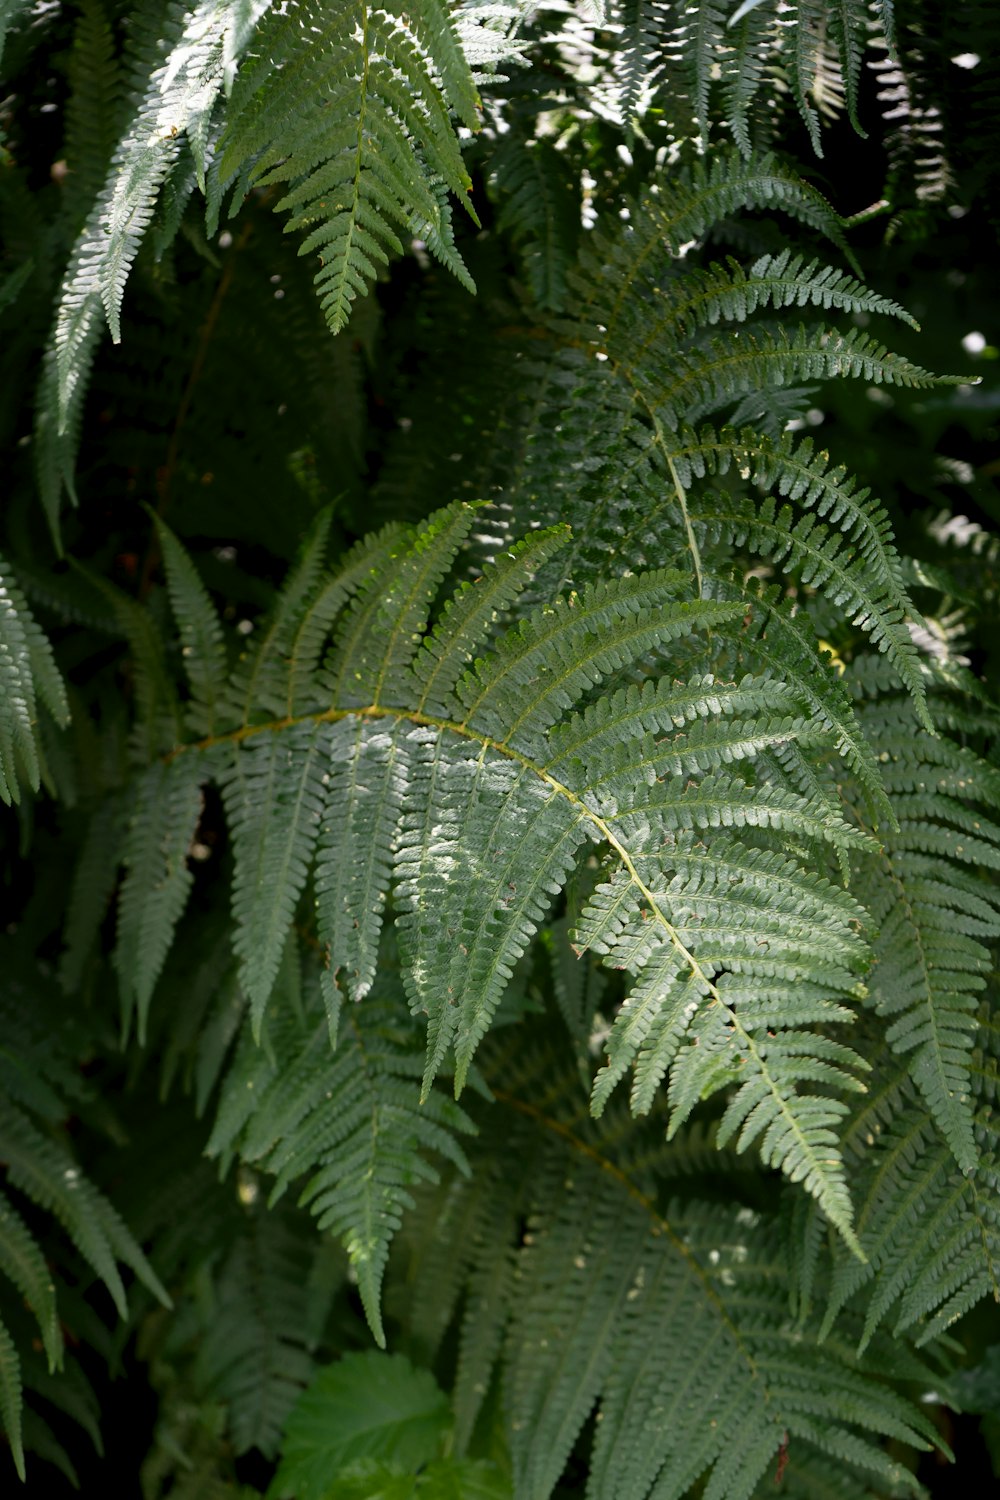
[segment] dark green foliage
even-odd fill
[[[996,17],[852,0],[589,0],[536,12],[515,1],[370,7],[339,0],[92,0],[32,7],[0,3],[6,77],[0,114],[0,427],[6,488],[0,523],[0,871],[0,1426],[16,1472],[43,1495],[139,1486],[144,1500],[564,1500],[811,1500],[934,1494],[962,1406],[995,1435],[1000,1253],[996,943],[1000,935],[996,493],[995,396],[996,290],[974,244],[989,215]]]

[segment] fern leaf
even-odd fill
[[[858,328],[845,333],[818,333],[802,326],[791,336],[782,329],[771,331],[756,327],[734,331],[725,338],[707,337],[689,353],[679,354],[664,369],[636,372],[636,382],[666,427],[673,430],[693,414],[704,415],[761,387],[848,376],[877,385],[890,384],[919,389],[941,384],[960,384],[961,377],[936,377],[912,362],[894,354]]]
[[[510,1157],[532,1162],[526,1186],[516,1179],[501,1189],[508,1206],[519,1205],[524,1232],[516,1235],[513,1284],[505,1303],[507,1334],[501,1357],[505,1412],[517,1493],[548,1500],[594,1404],[601,1410],[594,1432],[590,1490],[628,1500],[682,1500],[699,1481],[714,1500],[746,1500],[785,1439],[819,1444],[886,1485],[905,1484],[907,1471],[868,1436],[885,1430],[920,1448],[934,1435],[931,1425],[847,1351],[820,1344],[815,1325],[795,1327],[784,1315],[782,1248],[758,1214],[675,1202],[665,1211],[646,1173],[616,1156],[616,1130],[579,1119],[574,1075],[558,1068],[543,1045],[523,1067],[514,1091],[497,1095]],[[664,1361],[663,1352],[682,1328],[689,1358]],[[473,1399],[461,1361],[456,1404]],[[483,1265],[499,1260],[492,1238],[476,1257]]]
[[[334,704],[349,707],[398,701],[410,681],[410,663],[424,635],[430,609],[441,583],[473,521],[474,510],[460,502],[439,512],[395,549],[391,565],[382,569],[379,576],[370,577],[368,585],[348,612],[334,645],[337,672],[331,687]]]
[[[328,966],[324,978],[331,1032],[335,1035],[341,985],[352,1000],[360,999],[370,990],[374,975],[385,900],[390,881],[394,840],[409,779],[410,752],[404,731],[357,719],[333,725],[327,742],[330,759],[319,839],[316,879],[316,897],[319,937],[326,950]]]
[[[127,1300],[117,1262],[125,1263],[163,1303],[170,1302],[141,1251],[108,1201],[96,1190],[64,1149],[41,1134],[21,1110],[6,1102],[0,1108],[0,1139],[9,1182],[57,1217],[78,1250],[106,1286],[121,1317],[127,1317]]]
[[[131,655],[130,666],[134,683],[136,710],[133,741],[143,764],[157,755],[173,748],[182,738],[182,717],[174,682],[165,660],[162,639],[150,612],[106,579],[96,576],[89,579],[105,601],[118,630],[128,643]]]
[[[325,583],[309,604],[298,625],[289,652],[288,692],[285,705],[288,715],[303,711],[307,704],[317,703],[321,696],[316,686],[320,678],[319,663],[331,629],[344,606],[372,575],[378,575],[387,562],[399,535],[399,527],[389,526],[361,542],[352,550],[335,576]]]
[[[206,773],[198,755],[187,754],[168,763],[156,762],[143,774],[135,791],[135,801],[124,848],[125,875],[119,898],[118,940],[114,960],[119,979],[126,1025],[136,1009],[140,1041],[144,1038],[149,1004],[177,924],[183,912],[193,881],[186,859],[202,809],[201,785]]]
[[[326,736],[319,726],[307,721],[281,737],[264,733],[238,744],[222,785],[234,848],[233,908],[236,925],[233,947],[240,962],[240,982],[249,1000],[254,1036],[259,1039],[262,1020],[278,971],[289,926],[308,873],[320,825],[327,750]]]
[[[22,1428],[22,1408],[23,1402],[20,1363],[15,1345],[7,1328],[0,1318],[0,1420],[11,1450],[17,1474],[22,1483],[26,1482],[26,1474]]]
[[[22,781],[36,792],[40,784],[40,754],[37,738],[38,698],[46,704],[58,724],[65,725],[70,715],[65,690],[48,641],[37,624],[6,560],[0,555],[0,797],[7,806],[20,800]]]
[[[289,1225],[279,1215],[254,1214],[220,1265],[203,1278],[202,1333],[189,1377],[204,1396],[225,1403],[230,1440],[239,1455],[255,1448],[269,1458],[276,1456],[286,1419],[314,1371],[314,1361],[302,1331],[309,1326],[309,1273],[312,1248],[302,1235],[302,1224]]]
[[[588,828],[579,808],[515,762],[472,745],[444,746],[440,741],[426,745],[414,773],[414,790],[428,799],[427,812],[404,820],[398,851],[400,937],[413,1007],[429,1015],[425,1096],[450,1045],[456,1054],[455,1094],[463,1088],[472,1056],[486,1031],[517,961],[568,875]]]
[[[199,735],[211,735],[214,729],[216,707],[221,697],[226,674],[226,664],[221,625],[215,608],[188,555],[158,516],[156,526],[165,567],[172,609],[179,626],[182,655],[192,694],[188,717],[192,730]]]
[[[243,1041],[223,1087],[218,1119],[208,1147],[211,1154],[238,1154],[277,1179],[270,1200],[273,1204],[295,1180],[301,1184],[300,1202],[309,1207],[322,1229],[332,1231],[343,1243],[354,1267],[369,1324],[380,1346],[385,1346],[379,1295],[389,1247],[417,1182],[437,1180],[428,1154],[443,1156],[465,1171],[465,1156],[455,1136],[473,1129],[462,1109],[435,1090],[419,1105],[414,1085],[423,1068],[422,1040],[398,1005],[372,1000],[345,1029],[336,1054],[330,1053],[326,1023],[314,1008],[300,1018],[283,1011],[268,1026],[269,1053]]]
[[[104,799],[93,812],[80,848],[72,885],[63,936],[64,948],[59,971],[60,983],[66,993],[72,993],[80,983],[84,967],[107,911],[114,889],[121,856],[126,819],[121,799],[112,795]]]
[[[736,144],[744,157],[749,157],[753,147],[750,119],[751,110],[764,80],[773,33],[773,20],[768,7],[762,4],[749,9],[741,5],[729,18],[727,24],[727,47],[720,60],[726,116]]]
[[[503,611],[508,610],[527,583],[531,573],[541,568],[568,540],[567,527],[543,531],[521,540],[486,566],[482,576],[473,583],[466,583],[448,601],[437,624],[413,660],[413,672],[419,686],[417,709],[445,718],[457,708],[454,692],[460,677],[469,669],[488,634]]]
[[[58,1318],[52,1274],[38,1243],[6,1196],[0,1193],[0,1271],[14,1284],[37,1321],[50,1372],[60,1366],[63,1350],[63,1338]]]
[[[765,914],[758,909],[752,882],[768,869],[767,857],[723,843],[718,876],[711,868],[713,841],[703,868],[695,845],[681,845],[687,856],[670,884],[628,865],[596,892],[578,923],[577,942],[606,955],[606,962],[638,976],[609,1038],[609,1064],[595,1082],[593,1106],[598,1113],[630,1064],[636,1062],[633,1109],[647,1111],[662,1079],[668,1075],[673,1134],[701,1097],[737,1084],[724,1120],[720,1144],[739,1131],[739,1150],[759,1140],[765,1155],[807,1188],[854,1246],[850,1204],[834,1127],[847,1111],[842,1101],[802,1092],[802,1084],[822,1083],[843,1091],[861,1087],[851,1071],[862,1065],[856,1053],[813,1030],[817,1022],[848,1019],[851,1012],[831,998],[830,991],[848,996],[865,951],[851,928],[861,913],[832,899],[826,885],[814,886],[795,865],[772,864],[775,883]],[[649,847],[659,841],[647,822],[645,840],[623,819],[628,845]],[[824,932],[830,934],[830,947],[820,956],[814,939],[821,906]],[[752,884],[742,889],[744,867]],[[794,975],[794,995],[785,985]]]
[[[884,840],[881,855],[862,864],[861,892],[878,925],[871,997],[878,1013],[892,1020],[886,1036],[893,1049],[908,1058],[911,1074],[963,1172],[972,1172],[976,1163],[969,1071],[970,1054],[975,1043],[977,998],[993,965],[983,939],[996,935],[996,906],[990,886],[963,880],[960,865],[972,856],[979,865],[997,868],[1000,831],[981,810],[1000,807],[1000,786],[994,769],[942,736],[934,739],[919,735],[905,704],[880,700],[877,721],[870,710],[866,716],[873,742],[885,758],[886,782],[899,817],[899,829]]]
[[[737,611],[731,606],[700,601],[677,603],[678,575],[669,570],[590,587],[531,616],[498,642],[492,658],[464,677],[457,687],[465,723],[502,744],[508,743],[530,755],[539,751],[541,736],[580,695],[615,670],[694,628],[704,628],[733,617]]]
[[[787,249],[776,255],[764,255],[745,269],[730,257],[727,265],[713,264],[703,271],[691,270],[673,283],[666,279],[659,292],[654,316],[642,301],[628,307],[635,320],[630,329],[624,315],[616,331],[616,340],[624,350],[624,334],[630,333],[627,359],[622,361],[624,369],[640,367],[650,351],[725,320],[740,323],[765,308],[811,307],[896,317],[916,328],[916,321],[898,304],[873,292],[854,278],[817,260],[809,261]]]
[[[738,669],[749,667],[785,681],[812,714],[816,723],[826,724],[837,751],[858,779],[879,821],[894,824],[891,806],[883,786],[880,764],[859,723],[847,690],[820,654],[815,634],[789,601],[782,598],[777,589],[747,580],[741,584],[731,577],[716,577],[706,582],[706,594],[724,598],[743,597],[747,605],[738,632],[730,630],[730,638],[737,648],[736,661]]]
[[[981,1151],[978,1165],[970,1177],[958,1172],[951,1146],[940,1136],[912,1087],[903,1082],[890,1097],[891,1115],[884,1106],[877,1119],[851,1120],[844,1144],[852,1161],[858,1208],[858,1227],[868,1258],[867,1265],[847,1265],[836,1255],[824,1328],[829,1329],[845,1304],[864,1289],[868,1303],[860,1347],[869,1345],[881,1323],[893,1315],[897,1337],[911,1328],[921,1344],[933,1339],[986,1296],[995,1297],[1000,1278],[1000,1217],[997,1213],[996,1135],[987,1110],[981,1110],[976,1124]],[[981,1075],[973,1079],[977,1094],[986,1080]]]
[[[65,154],[69,170],[66,188],[79,223],[84,220],[95,197],[103,185],[117,137],[120,80],[114,54],[114,39],[100,0],[84,0],[75,31],[69,71],[71,90],[67,104]]]
[[[683,682],[663,679],[630,685],[602,698],[552,728],[549,738],[554,754],[547,767],[555,774],[567,774],[576,760],[592,766],[614,758],[621,741],[677,735],[681,731],[708,723],[715,734],[724,733],[728,717],[743,713],[780,712],[782,707],[793,709],[797,702],[793,685],[764,676],[747,675],[739,682],[719,681],[713,675],[694,676]]]
[[[402,10],[376,11],[362,5],[345,5],[332,12],[309,0],[272,12],[261,26],[253,55],[239,73],[230,102],[217,171],[226,185],[245,170],[243,190],[280,183],[289,185],[275,209],[289,212],[288,231],[306,231],[300,254],[319,253],[320,269],[314,279],[327,320],[335,333],[347,323],[353,301],[366,290],[391,252],[402,252],[399,235],[426,227],[424,237],[460,274],[464,272],[435,189],[439,179],[463,200],[471,186],[447,112],[447,103],[459,109],[468,129],[478,128],[476,96],[447,8],[432,0]]]
[[[40,385],[38,426],[43,500],[54,533],[63,485],[73,494],[71,477],[90,368],[105,318],[116,343],[120,340],[120,315],[126,281],[142,239],[151,221],[159,192],[187,137],[204,172],[203,142],[208,121],[225,77],[225,62],[244,47],[263,4],[248,6],[241,0],[201,0],[187,11],[173,7],[167,12],[167,34],[153,39],[131,122],[118,142],[105,182],[75,243],[61,288],[56,319]]]
[[[665,262],[679,254],[681,247],[701,240],[712,225],[744,208],[784,212],[828,238],[849,259],[839,218],[822,195],[769,153],[762,153],[747,163],[736,150],[721,148],[655,184],[656,191],[629,205],[630,232],[623,234],[596,233],[581,257],[578,284],[613,344],[621,312],[661,278]]]
[[[502,203],[497,227],[508,230],[522,257],[528,284],[537,306],[557,313],[563,310],[567,294],[567,277],[579,232],[579,201],[571,181],[567,181],[567,157],[545,141],[533,141],[527,150],[520,137],[513,137],[501,144],[492,160],[490,184]]]
[[[838,47],[845,87],[845,92],[850,120],[859,135],[865,138],[866,132],[862,129],[858,116],[858,94],[864,41],[866,36],[868,20],[868,8],[863,0],[835,0],[828,8],[830,32]]]
[[[707,490],[689,503],[689,512],[710,542],[725,541],[771,559],[787,571],[796,571],[805,585],[823,592],[860,627],[866,630],[874,645],[884,651],[917,703],[923,704],[925,695],[918,659],[903,613],[909,601],[894,578],[886,585],[876,584],[864,557],[840,532],[829,529],[808,515],[797,520],[790,505],[779,506],[770,498],[755,506],[749,499]]]

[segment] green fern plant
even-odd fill
[[[0,858],[5,904],[0,996],[0,1425],[18,1475],[49,1496],[63,1479],[95,1493],[124,1458],[146,1500],[212,1495],[644,1500],[926,1496],[948,1451],[949,1417],[983,1375],[998,1273],[996,940],[1000,851],[992,543],[980,520],[908,522],[898,502],[905,420],[939,506],[960,482],[990,511],[990,464],[954,456],[955,430],[983,442],[997,399],[954,368],[902,234],[967,233],[960,215],[938,221],[919,166],[922,122],[941,118],[950,185],[987,181],[941,75],[954,26],[856,3],[485,4],[82,0],[69,7],[0,6],[6,73],[0,151],[0,435],[9,483],[0,520]],[[885,142],[889,226],[881,252],[829,124]],[[910,115],[878,125],[888,59],[907,85]],[[965,314],[957,265],[933,289]],[[855,148],[870,178],[883,171],[875,145]]]

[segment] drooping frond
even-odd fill
[[[749,1496],[789,1439],[799,1453],[816,1447],[858,1467],[877,1483],[912,1486],[912,1476],[870,1441],[881,1430],[922,1447],[932,1430],[888,1388],[847,1349],[820,1344],[816,1326],[796,1324],[787,1312],[780,1247],[766,1221],[750,1210],[675,1200],[663,1208],[650,1167],[618,1155],[618,1131],[590,1123],[580,1109],[578,1083],[538,1041],[514,1079],[496,1054],[486,1069],[497,1095],[480,1138],[487,1159],[497,1132],[508,1141],[516,1168],[483,1199],[476,1169],[468,1186],[454,1181],[451,1210],[438,1222],[442,1245],[453,1231],[465,1194],[478,1206],[478,1224],[464,1224],[462,1260],[440,1265],[450,1301],[453,1281],[465,1288],[456,1397],[459,1434],[470,1434],[495,1362],[501,1367],[504,1414],[517,1494],[547,1500],[593,1408],[597,1405],[588,1493],[632,1500],[681,1500],[701,1479],[707,1494],[726,1500]]]
[[[276,1453],[287,1415],[314,1371],[311,1331],[320,1323],[313,1303],[322,1303],[322,1286],[311,1284],[311,1276],[323,1248],[303,1235],[301,1222],[286,1223],[281,1214],[266,1214],[259,1207],[246,1213],[246,1223],[227,1251],[205,1275],[189,1313],[187,1334],[200,1333],[190,1364],[189,1383],[201,1398],[221,1403],[226,1413],[226,1426],[234,1449],[239,1455],[255,1448],[270,1458]]]
[[[567,292],[567,273],[574,260],[580,224],[579,196],[572,181],[567,181],[567,159],[546,141],[538,141],[527,151],[519,139],[512,137],[506,150],[503,142],[491,158],[490,188],[500,202],[499,227],[508,229],[521,255],[532,298],[537,306],[557,313],[564,310]]]
[[[0,1278],[15,1289],[16,1301],[0,1322],[0,1419],[23,1480],[22,1415],[27,1425],[27,1447],[32,1448],[32,1411],[22,1412],[24,1385],[30,1388],[63,1366],[67,1309],[65,1246],[72,1245],[86,1267],[106,1288],[120,1316],[128,1315],[123,1269],[134,1274],[157,1299],[169,1300],[141,1249],[112,1204],[81,1169],[61,1129],[71,1109],[80,1109],[86,1094],[71,1059],[52,1047],[53,1008],[46,995],[34,995],[13,970],[6,973],[0,1007],[6,1045],[0,1058],[0,1260]],[[50,1223],[63,1247],[53,1254]],[[31,1349],[32,1339],[44,1357],[43,1369]],[[39,1446],[44,1445],[45,1427],[37,1418]],[[72,1380],[65,1395],[71,1403]]]
[[[867,1345],[883,1324],[890,1323],[897,1337],[907,1334],[926,1344],[987,1296],[1000,1301],[1000,1228],[995,1115],[997,1039],[989,1012],[984,1008],[979,1018],[985,1044],[969,1060],[977,1166],[966,1176],[957,1168],[953,1151],[911,1083],[898,1073],[848,1124],[844,1143],[858,1205],[858,1229],[868,1263],[848,1262],[834,1249],[825,1327],[831,1328],[846,1305],[860,1306],[865,1314],[860,1343]]]
[[[189,10],[172,6],[167,14],[168,34],[143,38],[132,64],[138,78],[133,115],[115,150],[108,175],[74,247],[62,286],[53,336],[42,375],[39,403],[39,472],[45,506],[55,532],[63,484],[74,495],[72,473],[90,367],[105,320],[116,343],[121,337],[120,319],[126,281],[153,214],[159,193],[187,141],[203,184],[214,108],[221,91],[230,85],[235,65],[264,6],[237,0],[201,0]]]
[[[324,7],[309,0],[299,0],[266,16],[232,93],[212,193],[219,200],[233,184],[239,198],[254,188],[283,187],[276,209],[288,213],[288,232],[305,232],[300,254],[317,253],[320,267],[314,279],[326,319],[334,333],[346,325],[355,297],[364,293],[392,253],[402,253],[403,237],[420,237],[471,289],[472,283],[455,247],[443,186],[464,200],[471,185],[447,111],[454,108],[468,129],[478,128],[478,98],[447,7],[434,0],[380,10],[363,5]]]
[[[9,564],[0,554],[0,799],[8,805],[20,800],[22,783],[35,792],[39,789],[43,762],[38,736],[38,716],[42,703],[61,728],[68,722],[69,710],[64,684],[56,666],[49,641],[35,621]]]
[[[968,1063],[976,1041],[978,1001],[993,966],[988,944],[998,938],[996,888],[980,873],[1000,868],[1000,830],[994,817],[1000,802],[1000,779],[994,767],[942,734],[934,738],[917,733],[909,704],[880,695],[864,714],[864,722],[882,763],[899,826],[883,838],[879,856],[861,861],[859,891],[878,926],[870,995],[877,1011],[890,1022],[886,1035],[892,1049],[907,1058],[911,1074],[960,1168],[968,1174],[977,1164]]]
[[[608,78],[599,74],[601,86],[610,93],[627,129],[641,129],[647,116],[668,102],[670,122],[682,139],[688,113],[705,149],[714,125],[723,122],[744,155],[749,156],[754,143],[754,110],[775,71],[784,77],[817,153],[821,155],[820,120],[846,105],[851,121],[860,132],[857,113],[859,79],[868,30],[868,7],[863,0],[841,0],[830,6],[819,0],[801,0],[793,7],[784,7],[776,0],[749,0],[749,4],[713,0],[619,0],[609,9],[620,38],[605,59]]]
[[[235,753],[223,787],[236,861],[233,903],[236,928],[233,945],[241,963],[241,982],[250,1001],[255,1031],[259,1034],[264,1008],[273,988],[290,924],[311,863],[321,817],[323,784],[328,778],[329,755],[324,740],[324,727],[306,721],[287,735],[253,738]]]
[[[355,1272],[369,1324],[380,1346],[385,1344],[379,1297],[389,1246],[417,1183],[438,1178],[431,1154],[468,1170],[457,1136],[473,1129],[465,1112],[436,1089],[420,1105],[417,1084],[423,1070],[423,1039],[401,1001],[373,998],[345,1021],[336,1054],[331,1054],[327,1024],[315,983],[309,985],[301,1014],[283,1012],[268,1019],[265,1049],[244,1038],[224,1083],[209,1152],[227,1159],[235,1156],[276,1179],[268,1201],[273,1205],[293,1183],[299,1186],[299,1203],[309,1208],[321,1227],[342,1241]]]
[[[169,763],[155,762],[141,777],[131,810],[122,855],[125,871],[119,899],[118,942],[115,954],[126,1025],[136,1009],[140,1038],[144,1035],[149,1003],[178,921],[185,907],[193,878],[188,866],[188,854],[202,807],[201,786],[205,772],[195,756],[178,758]]]
[[[394,884],[403,975],[414,1013],[428,1016],[424,1094],[452,1051],[459,1090],[519,960],[588,843],[603,851],[604,880],[580,917],[578,939],[637,976],[637,1028],[618,1022],[608,1082],[636,1062],[635,1108],[648,1109],[660,1080],[667,1080],[677,1126],[705,1093],[734,1090],[723,1130],[804,1184],[849,1239],[851,1211],[833,1134],[859,1059],[819,1027],[847,1020],[865,955],[862,911],[806,870],[802,850],[867,848],[871,839],[847,825],[823,791],[782,771],[778,751],[829,745],[829,730],[798,713],[798,693],[769,674],[734,685],[699,676],[602,694],[602,683],[641,662],[654,670],[702,633],[743,619],[744,599],[686,599],[687,577],[667,569],[595,585],[529,611],[515,627],[497,631],[493,620],[566,536],[539,534],[462,587],[428,633],[431,605],[475,511],[453,505],[410,533],[397,534],[376,568],[348,559],[343,616],[300,716],[260,722],[249,698],[241,722],[143,774],[127,846],[117,963],[144,1024],[149,997],[191,882],[185,859],[205,777],[221,780],[233,835],[235,944],[256,1028],[261,1026],[288,930],[314,858],[318,937],[328,958],[324,986],[330,1024],[335,1024],[342,992],[360,1000],[371,987],[385,901]],[[289,642],[327,589],[318,576],[305,587],[300,564],[274,617]],[[730,840],[752,830],[769,830],[787,846],[781,858]],[[237,681],[252,685],[268,677],[251,659],[236,666]],[[273,659],[274,633],[264,630],[257,657]],[[226,690],[230,714],[243,694]]]

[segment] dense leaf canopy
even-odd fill
[[[346,0],[0,0],[0,445],[0,833],[5,905],[0,996],[0,1461],[45,1496],[128,1485],[145,1500],[270,1496],[277,1500],[643,1500],[890,1497],[938,1493],[953,1449],[964,1494],[989,1493],[1000,1422],[1000,1211],[995,964],[1000,912],[997,425],[1000,26],[992,5],[876,0],[422,0],[373,8]]]

